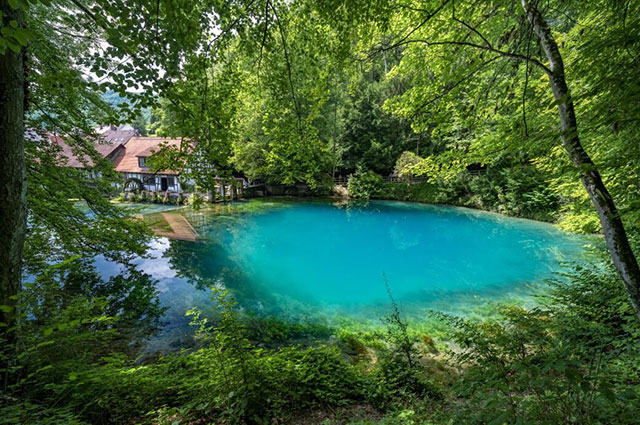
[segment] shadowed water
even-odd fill
[[[530,284],[549,278],[562,269],[564,262],[579,261],[589,240],[564,233],[549,224],[460,208],[382,201],[333,205],[330,201],[272,201],[242,203],[202,211],[176,210],[192,223],[200,238],[195,242],[162,239],[154,244],[154,259],[140,260],[140,267],[158,279],[162,303],[167,307],[167,329],[181,329],[186,326],[185,311],[194,306],[206,309],[210,302],[208,288],[215,284],[231,290],[241,307],[253,314],[296,319],[307,317],[331,320],[340,317],[377,321],[388,311],[389,301],[383,274],[393,295],[406,314],[417,316],[430,309],[458,312],[491,301],[499,301],[528,294]]]

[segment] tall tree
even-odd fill
[[[611,195],[606,187],[596,166],[582,145],[580,137],[573,99],[566,81],[564,63],[557,43],[546,21],[540,12],[536,3],[526,0],[522,0],[522,5],[527,17],[543,48],[549,64],[548,68],[543,65],[537,65],[544,69],[547,74],[552,91],[557,104],[561,125],[561,138],[564,146],[571,160],[580,173],[580,178],[595,207],[599,217],[610,254],[624,284],[636,313],[640,316],[640,267],[632,249],[621,217]]]
[[[391,76],[410,77],[414,87],[386,103],[388,108],[409,119],[416,130],[426,130],[433,125],[436,138],[458,133],[455,144],[431,171],[451,172],[451,162],[462,167],[469,162],[491,162],[510,152],[529,151],[530,157],[552,157],[558,136],[574,167],[573,171],[565,174],[578,177],[590,198],[606,239],[609,252],[625,286],[633,307],[640,317],[640,270],[619,212],[596,166],[584,147],[579,131],[574,102],[565,72],[562,49],[556,40],[555,31],[566,34],[582,24],[579,19],[597,10],[603,22],[621,28],[618,42],[622,45],[634,45],[625,26],[626,15],[635,15],[628,1],[622,8],[607,0],[592,3],[524,0],[519,4],[507,0],[494,2],[442,0],[422,2],[395,2],[382,0],[374,2],[332,2],[321,7],[331,21],[351,20],[357,29],[364,58],[401,47],[405,50],[400,64],[390,71]],[[555,102],[550,105],[547,92],[550,87]],[[353,34],[355,29],[339,24],[348,33]],[[372,31],[372,22],[377,22],[378,31]],[[386,41],[389,34],[395,35],[391,43]],[[637,60],[631,54],[625,62]],[[598,80],[587,82],[597,86]],[[548,25],[554,22],[554,31]],[[544,90],[543,77],[547,82]]]
[[[17,296],[21,283],[21,275],[22,255],[26,229],[27,202],[26,195],[26,177],[24,147],[25,68],[23,47],[25,39],[21,33],[24,24],[21,9],[16,7],[10,1],[2,0],[0,4],[0,14],[2,21],[3,34],[0,38],[0,325],[2,330],[0,334],[4,343],[11,347],[15,338],[14,325]]]
[[[47,0],[1,0],[0,6],[0,223],[0,337],[3,341],[1,357],[8,361],[15,353],[16,333],[14,327],[17,316],[15,309],[20,294],[24,262],[25,240],[30,238],[39,243],[31,244],[30,259],[41,264],[62,259],[46,255],[53,253],[64,255],[78,254],[89,256],[104,253],[114,259],[125,261],[133,254],[144,252],[147,233],[141,225],[124,218],[125,214],[112,207],[100,192],[108,189],[116,177],[111,165],[97,154],[91,139],[93,126],[106,117],[119,119],[100,99],[100,92],[112,88],[125,96],[126,88],[136,83],[141,87],[157,81],[158,68],[152,65],[154,56],[170,63],[165,51],[160,55],[149,47],[140,51],[138,58],[147,57],[149,64],[143,60],[132,65],[126,55],[132,55],[136,49],[131,40],[150,46],[142,41],[158,36],[160,31],[142,31],[140,26],[153,22],[158,27],[174,29],[174,25],[163,26],[165,21],[146,19],[149,15],[160,16],[156,1],[139,4],[135,11],[136,19],[126,20],[132,16],[128,7],[114,7],[107,1],[82,4],[72,0],[53,3]],[[104,175],[87,186],[88,174],[67,168],[60,157],[60,148],[43,136],[48,129],[62,136],[78,157],[85,157],[87,165]],[[126,115],[137,110],[152,97],[151,91],[147,97],[139,96],[136,105],[121,105],[121,112]],[[71,199],[84,198],[94,213],[90,216],[76,206]],[[107,77],[102,85],[93,80],[97,74]],[[4,373],[8,364],[1,364]],[[86,75],[89,69],[96,75]]]

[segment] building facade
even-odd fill
[[[179,193],[183,191],[179,180],[180,172],[171,170],[156,172],[151,171],[149,164],[149,159],[154,153],[159,151],[163,145],[172,146],[180,148],[181,144],[186,142],[181,139],[175,139],[156,137],[141,137],[135,129],[129,125],[114,126],[110,125],[97,128],[95,132],[98,136],[94,141],[93,147],[99,155],[111,161],[115,169],[123,178],[122,186],[125,191],[142,190]],[[97,173],[92,168],[94,164],[91,158],[86,155],[79,153],[79,150],[66,143],[62,137],[53,133],[48,133],[49,143],[56,144],[60,149],[59,160],[61,166],[82,169],[86,169],[91,173]]]
[[[125,182],[125,190],[141,189],[141,190],[169,192],[181,192],[183,191],[178,178],[180,174],[178,171],[166,170],[159,172],[152,172],[149,165],[149,158],[156,152],[160,151],[162,145],[170,146],[180,148],[184,141],[180,139],[174,139],[155,137],[132,137],[124,146],[124,151],[118,156],[114,162],[114,166],[116,171],[122,174]]]

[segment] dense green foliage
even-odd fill
[[[515,20],[514,6],[504,1],[492,11],[489,5],[457,7],[454,2],[403,8],[383,1],[372,4],[366,13],[357,13],[360,3],[347,4],[337,0],[317,9],[296,1],[286,8],[267,1],[266,16],[258,12],[260,24],[244,38],[225,42],[224,58],[209,72],[186,75],[167,98],[204,95],[206,107],[218,122],[227,122],[224,139],[215,146],[233,159],[223,167],[232,167],[249,177],[273,184],[328,185],[329,177],[350,175],[359,168],[385,176],[391,174],[423,177],[455,194],[432,197],[395,195],[407,189],[388,187],[379,197],[445,202],[561,222],[562,226],[573,231],[598,232],[598,218],[557,140],[555,109],[542,71],[525,62],[472,47],[486,41],[537,59],[542,55],[528,28],[511,29],[511,19],[499,20],[499,8]],[[569,84],[576,93],[579,122],[585,126],[587,149],[595,159],[629,225],[635,226],[634,206],[639,195],[636,171],[627,159],[639,155],[627,141],[638,130],[634,102],[617,101],[637,91],[633,86],[637,45],[637,25],[630,10],[605,1],[588,6],[571,3],[544,7],[570,66]],[[203,128],[189,121],[176,101],[163,101],[153,117],[162,134],[183,134],[204,143],[194,130]],[[488,170],[488,179],[467,177],[466,168]],[[427,26],[419,24],[425,11],[430,9],[439,11]],[[451,45],[459,31],[469,37],[468,45]],[[220,95],[197,89],[215,83]],[[491,17],[474,27],[481,13]],[[201,121],[204,111],[188,114]],[[350,36],[353,45],[345,45]]]
[[[227,293],[218,293],[216,313],[210,320],[197,311],[191,311],[201,348],[194,351],[174,354],[139,363],[122,355],[114,355],[114,342],[119,340],[122,317],[102,315],[110,300],[78,298],[48,322],[43,331],[29,337],[30,349],[20,358],[27,372],[12,391],[24,400],[5,399],[1,423],[12,423],[18,418],[25,423],[55,423],[62,418],[79,423],[187,423],[198,418],[216,421],[225,418],[231,423],[261,423],[286,421],[319,408],[326,415],[338,407],[365,403],[375,407],[376,416],[388,416],[384,423],[406,423],[393,418],[410,416],[415,421],[470,423],[634,423],[640,404],[638,387],[640,327],[612,270],[578,269],[568,283],[557,283],[539,306],[531,310],[504,306],[494,319],[479,322],[436,314],[437,319],[451,327],[451,347],[422,334],[414,324],[406,323],[395,306],[386,320],[387,330],[332,331],[339,339],[325,340],[325,330],[318,329],[312,346],[263,345],[287,326],[274,321],[258,322],[242,316]]]
[[[357,199],[366,199],[385,197],[387,195],[384,191],[382,177],[372,171],[365,171],[360,167],[356,172],[349,177],[348,184],[348,193],[350,197]]]
[[[189,139],[184,150],[166,148],[152,159],[153,171],[178,167],[204,191],[214,188],[216,178],[242,172],[246,177],[275,185],[305,184],[319,193],[331,187],[336,176],[348,177],[348,196],[364,200],[379,198],[465,206],[554,222],[573,231],[600,232],[599,218],[559,140],[560,122],[545,70],[545,48],[515,1],[265,0],[54,1],[8,0],[8,8],[24,10],[24,23],[1,16],[0,53],[25,52],[27,221],[22,284],[13,328],[0,324],[1,363],[0,424],[116,424],[281,423],[318,417],[348,424],[357,407],[367,407],[360,423],[408,424],[429,423],[636,424],[640,413],[640,325],[615,270],[598,262],[555,284],[534,309],[502,305],[490,317],[473,320],[434,313],[422,323],[406,323],[390,295],[391,314],[378,329],[329,328],[315,323],[290,323],[250,317],[236,307],[229,293],[219,291],[212,312],[191,311],[199,341],[190,349],[168,354],[144,352],[145,339],[156,332],[162,316],[153,279],[133,266],[132,259],[146,255],[151,233],[146,225],[108,202],[121,178],[93,146],[96,124],[130,122],[151,134]],[[640,131],[640,2],[553,0],[533,3],[550,25],[563,56],[582,141],[609,189],[633,242],[640,231]],[[64,166],[60,147],[46,137],[46,131],[61,136],[77,156],[85,156],[85,171]],[[97,255],[116,263],[113,276],[100,276],[92,262]],[[167,194],[132,194],[132,201],[172,202]],[[194,258],[176,255],[179,272],[189,277]],[[206,276],[193,285],[220,287]],[[17,345],[4,344],[7,333],[18,335]],[[203,200],[192,197],[194,208]]]
[[[638,370],[637,360],[640,347],[640,328],[617,283],[610,273],[579,269],[570,285],[557,285],[549,296],[549,305],[527,311],[513,306],[502,310],[503,319],[498,322],[473,323],[452,319],[457,330],[454,339],[461,347],[461,352],[456,355],[458,362],[469,366],[455,390],[468,402],[457,414],[472,423],[483,423],[492,418],[498,422],[549,423],[632,423],[637,419],[640,394],[636,386],[628,386],[623,377],[637,376]]]
[[[486,172],[472,173],[465,171],[446,181],[439,179],[431,181],[417,182],[402,181],[396,182],[385,182],[382,177],[370,171],[358,170],[349,177],[349,196],[358,199],[389,199],[405,201],[462,206],[497,212],[510,215],[546,221],[555,221],[560,213],[560,198],[548,185],[544,178],[544,174],[534,167],[527,165],[519,165],[511,167],[489,167]]]

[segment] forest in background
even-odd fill
[[[640,273],[636,257],[639,225],[640,8],[634,1],[390,1],[159,0],[150,1],[1,0],[0,63],[0,235],[1,423],[321,423],[326,419],[341,423],[635,423],[639,412]],[[212,187],[215,177],[237,171],[269,183],[327,188],[336,175],[351,176],[348,189],[353,197],[398,199],[463,205],[556,222],[568,230],[603,233],[609,249],[602,261],[576,269],[569,284],[554,284],[544,303],[531,310],[507,305],[478,320],[438,316],[446,330],[435,338],[406,323],[395,309],[383,331],[328,329],[310,324],[247,319],[237,310],[229,294],[220,293],[212,323],[192,312],[202,345],[191,351],[140,359],[140,346],[157,330],[162,313],[152,278],[136,269],[131,260],[146,253],[151,232],[105,198],[119,178],[108,161],[98,155],[88,137],[97,123],[139,122],[150,133],[196,141],[190,151],[163,150],[154,164],[156,170],[186,166],[199,187]],[[56,131],[91,159],[100,178],[91,180],[84,171],[59,166],[58,149],[43,141],[43,131]],[[91,261],[98,255],[121,264],[122,274],[103,280]],[[381,178],[390,175],[423,178],[425,184],[385,183]],[[77,206],[76,199],[86,200],[93,213],[90,217]],[[316,341],[304,348],[288,342],[302,337]],[[125,101],[104,100],[109,90]]]

